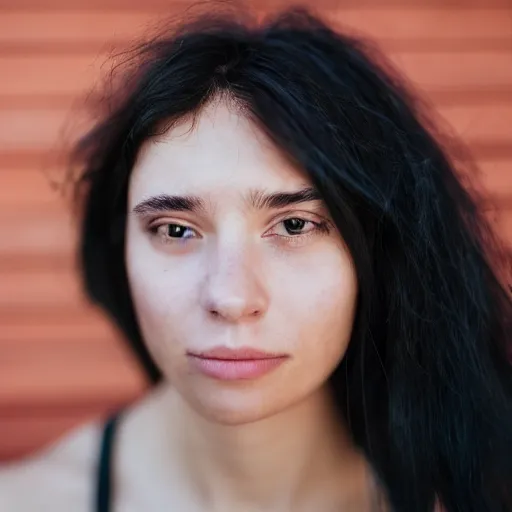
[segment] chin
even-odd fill
[[[267,417],[272,416],[272,413],[263,414],[259,411],[244,409],[225,408],[221,409],[215,408],[216,409],[211,408],[198,411],[207,421],[220,425],[229,426],[238,426],[252,424],[264,419]]]
[[[208,390],[204,389],[200,392],[191,392],[190,389],[182,395],[184,399],[194,411],[206,420],[213,423],[229,426],[237,426],[256,422],[277,414],[289,405],[284,400],[278,400],[275,392],[265,392],[258,388],[256,381],[247,384],[241,383],[231,387],[217,386],[211,386]]]

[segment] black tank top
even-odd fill
[[[113,465],[112,461],[115,442],[115,435],[120,416],[119,412],[111,416],[105,424],[102,436],[98,468],[96,485],[95,508],[95,512],[110,512],[113,493]]]

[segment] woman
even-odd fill
[[[140,47],[132,65],[103,103],[108,107],[91,132],[78,145],[76,155],[82,166],[76,190],[83,206],[81,261],[86,292],[122,330],[155,386],[142,400],[102,424],[88,424],[29,462],[3,472],[2,510],[145,511],[433,511],[512,511],[512,370],[507,354],[512,301],[500,273],[503,253],[476,207],[476,199],[461,184],[453,164],[400,81],[370,56],[360,40],[336,33],[306,11],[292,10],[258,26],[230,16],[204,17]]]

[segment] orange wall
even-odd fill
[[[75,236],[65,204],[51,188],[47,178],[61,177],[59,159],[62,150],[61,129],[64,122],[74,122],[73,101],[88,89],[99,74],[99,68],[112,43],[124,45],[143,29],[146,22],[169,12],[169,2],[174,8],[190,2],[175,0],[2,0],[0,4],[0,419],[0,459],[13,458],[29,452],[56,438],[66,429],[139,395],[144,386],[140,373],[108,323],[84,301],[79,290],[72,257]],[[491,0],[450,2],[398,0],[332,1],[315,1],[331,19],[373,35],[394,60],[437,106],[440,112],[472,147],[483,171],[483,182],[491,197],[499,231],[512,249],[512,9],[505,1]],[[276,5],[284,2],[259,0],[258,4]]]

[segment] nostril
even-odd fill
[[[255,309],[251,311],[246,311],[245,314],[241,311],[233,312],[226,310],[222,315],[218,310],[210,309],[209,312],[211,316],[216,318],[223,316],[227,318],[232,317],[244,316],[249,317],[256,318],[262,315],[262,309]]]

